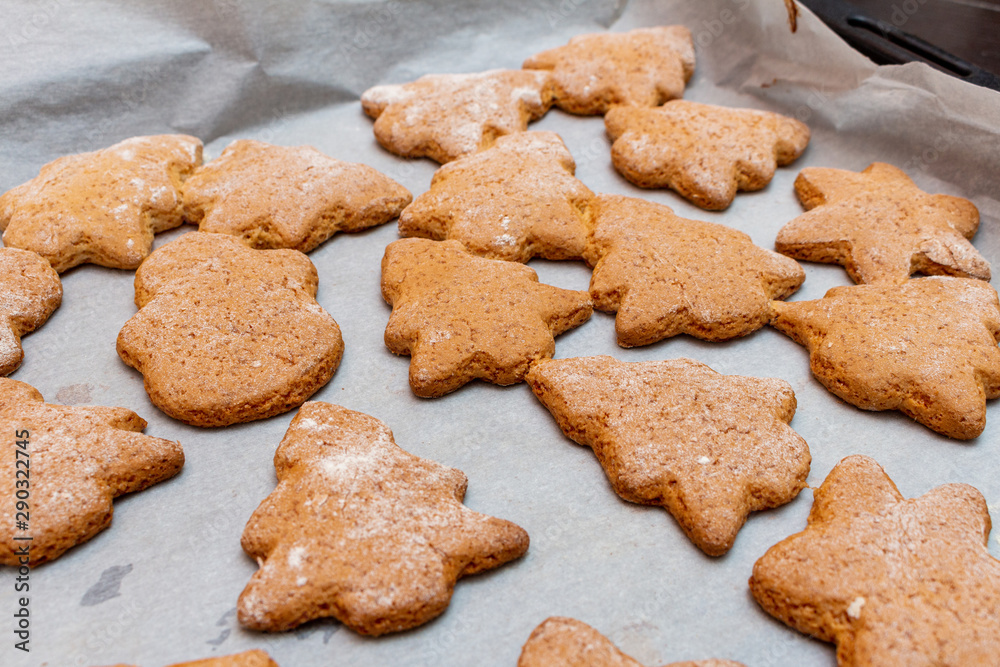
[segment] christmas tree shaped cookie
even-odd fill
[[[326,156],[310,146],[283,147],[250,140],[239,140],[227,147],[220,157],[200,168],[184,184],[183,196],[186,221],[199,225],[199,231],[236,235],[256,249],[287,248],[308,252],[339,231],[354,232],[385,223],[396,217],[412,198],[409,192],[399,184],[366,165],[345,162]]]
[[[183,182],[202,161],[202,144],[197,138],[183,135],[159,135],[128,139],[103,150],[62,157],[42,167],[39,176],[0,197],[0,228],[5,246],[31,250],[43,256],[59,274],[82,263],[134,270],[151,251],[154,234],[179,226],[183,222],[180,189]]]
[[[746,191],[761,190],[771,181],[777,166],[786,165],[798,158],[807,146],[810,135],[808,128],[797,120],[774,113],[750,109],[733,109],[675,99],[660,107],[650,108],[618,106],[605,115],[606,130],[612,141],[612,161],[616,169],[632,183],[645,188],[670,188],[696,205],[709,210],[725,209],[731,204],[738,190]]]
[[[555,105],[566,111],[579,114],[603,114],[615,104],[655,107],[671,99],[682,97],[686,83],[692,76],[695,65],[695,51],[690,31],[685,26],[658,26],[633,30],[626,33],[600,33],[580,35],[571,39],[568,44],[532,56],[523,63],[525,69],[551,70],[555,90]]]
[[[0,422],[7,437],[1,449],[0,467],[5,475],[7,492],[0,495],[0,563],[13,566],[35,565],[56,559],[70,548],[88,540],[111,524],[113,510],[112,499],[123,494],[143,490],[178,473],[184,462],[184,454],[179,443],[142,435],[146,422],[133,412],[124,408],[89,406],[63,406],[44,403],[40,393],[28,384],[0,377]]]
[[[358,633],[376,635],[414,628],[445,612],[457,578],[497,567],[526,553],[529,536],[515,524],[469,510],[462,503],[468,481],[462,472],[409,454],[396,445],[388,426],[375,418],[331,404],[314,402],[305,404],[293,420],[274,457],[279,485],[253,514],[242,536],[243,549],[261,565],[239,598],[238,617],[241,624],[256,630],[283,631],[315,618],[333,616]]]
[[[492,70],[481,73],[426,75],[411,83],[376,86],[365,91],[361,99],[364,112],[375,119],[374,132],[377,140],[386,150],[407,157],[429,157],[441,163],[487,148],[500,136],[527,130],[528,121],[537,120],[547,112],[553,101],[553,89],[548,72],[514,70]]]
[[[435,173],[429,190],[420,196],[399,215],[400,234],[438,240],[451,239],[460,241],[471,252],[487,258],[526,262],[534,256],[550,259],[578,259],[582,256],[587,236],[586,211],[593,193],[574,176],[575,162],[559,136],[550,132],[522,132],[498,138],[491,148],[444,165]]]
[[[788,503],[805,485],[811,460],[806,442],[788,426],[797,406],[792,388],[783,380],[721,375],[703,364],[687,359],[625,363],[606,356],[541,361],[535,364],[527,376],[528,383],[568,437],[593,449],[617,494],[631,502],[661,505],[671,512],[690,539],[710,556],[727,553],[750,512]]]
[[[765,325],[770,317],[770,300],[783,298],[796,291],[806,276],[797,262],[753,244],[748,235],[721,225],[677,217],[669,207],[640,199],[614,195],[598,195],[591,204],[593,232],[583,257],[594,267],[590,290],[596,309],[617,313],[615,324],[619,344],[626,347],[649,344],[684,332],[705,340],[719,341],[749,334]]]

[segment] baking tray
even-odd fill
[[[460,581],[446,614],[419,629],[376,639],[363,638],[329,620],[278,635],[247,632],[235,622],[236,599],[257,566],[238,546],[248,516],[276,484],[271,460],[292,415],[221,429],[198,429],[169,419],[148,402],[139,376],[114,351],[118,330],[134,314],[132,273],[83,265],[64,274],[64,303],[44,327],[24,339],[25,363],[12,377],[34,384],[50,402],[127,406],[149,420],[148,434],[181,441],[188,461],[178,477],[117,501],[112,528],[31,573],[32,652],[16,653],[10,631],[0,648],[0,663],[6,665],[97,665],[125,662],[149,667],[261,647],[284,665],[513,665],[530,631],[548,615],[569,615],[591,624],[646,665],[719,656],[754,665],[834,665],[834,649],[775,622],[755,605],[745,585],[754,562],[772,544],[804,527],[813,496],[809,489],[785,507],[752,515],[727,556],[710,559],[693,546],[663,509],[628,504],[616,497],[591,452],[567,440],[524,384],[503,388],[476,382],[438,400],[417,399],[407,385],[408,359],[391,355],[381,341],[390,310],[379,296],[379,265],[384,247],[398,237],[392,224],[361,233],[339,235],[309,255],[320,273],[319,301],[343,327],[345,359],[331,382],[314,396],[386,420],[403,449],[463,470],[469,476],[468,507],[517,522],[532,536],[529,553],[516,563]],[[131,135],[183,131],[203,138],[209,159],[238,137],[289,145],[308,143],[335,157],[370,164],[419,194],[427,188],[436,164],[399,159],[378,147],[357,98],[371,85],[409,81],[424,73],[518,67],[525,57],[586,32],[679,22],[691,28],[699,60],[686,97],[697,101],[774,110],[805,120],[814,133],[806,154],[759,193],[741,194],[725,213],[702,212],[669,191],[639,191],[615,173],[601,119],[552,112],[530,129],[558,131],[578,162],[577,176],[594,191],[632,195],[669,205],[681,215],[741,228],[763,247],[771,247],[779,227],[801,212],[791,184],[805,165],[861,169],[876,159],[902,166],[926,190],[970,197],[983,215],[975,246],[999,266],[1000,96],[915,63],[881,68],[846,45],[803,7],[793,34],[783,2],[773,0],[707,0],[699,3],[550,0],[539,2],[308,2],[153,0],[145,3],[7,1],[0,45],[0,187],[7,189],[34,176],[43,164],[63,154],[104,147]],[[618,349],[611,316],[597,312],[588,324],[557,338],[557,357],[610,354],[624,360],[692,357],[723,373],[781,377],[792,384],[800,407],[791,425],[810,443],[814,487],[844,455],[874,455],[909,497],[946,482],[964,481],[979,487],[995,512],[1000,498],[1000,414],[991,402],[985,434],[970,443],[947,440],[897,413],[865,413],[834,398],[810,376],[806,351],[770,328],[728,343],[708,343],[682,336],[643,348]],[[543,282],[585,290],[591,273],[581,262],[532,262]],[[841,267],[806,264],[807,281],[792,300],[820,298],[829,287],[850,283]],[[0,614],[14,613],[13,572],[0,571]],[[191,227],[158,236],[160,246]]]

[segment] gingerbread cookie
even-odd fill
[[[709,210],[723,210],[731,204],[738,190],[751,191],[763,189],[771,180],[777,166],[787,165],[800,156],[807,146],[810,135],[808,127],[797,120],[774,113],[750,109],[734,109],[674,99],[661,107],[649,108],[618,106],[604,116],[607,132],[612,141],[612,161],[616,169],[633,184],[647,188],[671,188],[696,205]]]
[[[315,301],[318,280],[316,269],[305,255],[295,250],[254,250],[230,235],[191,232],[155,251],[135,274],[135,302],[140,311],[127,322],[118,336],[117,349],[124,362],[141,372],[151,401],[169,416],[196,426],[220,426],[266,418],[295,408],[330,380],[342,357],[343,343],[338,325]]]
[[[477,378],[502,386],[522,381],[532,362],[554,355],[554,336],[585,322],[593,312],[588,293],[568,290],[539,283],[535,272],[524,265],[480,258],[469,253],[458,241],[437,242],[423,239],[402,239],[387,246],[382,263],[382,295],[393,308],[385,333],[385,343],[392,353],[411,356],[409,379],[413,392],[420,397],[439,397]]]
[[[426,75],[411,83],[377,86],[366,90],[361,99],[364,112],[375,119],[374,130],[376,138],[385,149],[404,157],[429,157],[441,163],[487,148],[500,136],[526,130],[528,122],[539,119],[552,106],[553,88],[548,72],[513,70],[491,70],[483,73]]]
[[[915,499],[906,500],[880,466],[872,458],[851,455],[836,466],[816,493],[807,528],[772,547],[755,565],[749,585],[755,599],[770,614],[802,632],[836,644],[839,666],[929,665],[959,666],[995,664],[1000,651],[1000,562],[989,555],[986,546],[992,524],[983,497],[975,488],[965,484],[941,485]]]
[[[522,66],[526,69],[550,70],[555,88],[555,105],[568,112],[579,114],[603,114],[616,104],[655,107],[671,99],[682,97],[686,84],[693,74],[695,63],[694,47],[690,31],[685,26],[660,26],[638,29],[625,33],[603,33],[579,35],[571,39],[567,45],[542,52],[527,59]]]
[[[399,231],[404,236],[459,240],[473,253],[487,258],[526,262],[535,256],[551,259],[578,259],[582,256],[587,236],[587,209],[593,193],[574,176],[575,162],[559,135],[549,132],[521,132],[499,138],[491,148],[458,159],[440,168],[433,177],[430,188],[402,212],[399,219]]]
[[[184,455],[179,443],[142,435],[146,422],[133,412],[124,408],[89,406],[63,406],[44,403],[40,393],[30,385],[6,378],[0,378],[0,425],[7,436],[0,451],[0,465],[7,479],[9,492],[0,495],[0,564],[15,566],[29,564],[33,566],[56,559],[71,547],[85,542],[110,525],[113,513],[112,499],[123,494],[143,490],[178,473],[184,462]],[[15,487],[30,496],[29,510],[18,504],[28,496],[15,493]]]
[[[274,457],[279,486],[253,513],[242,536],[243,549],[261,565],[239,598],[238,621],[254,630],[285,631],[312,619],[332,616],[360,634],[377,635],[414,628],[444,613],[458,578],[493,568],[524,555],[528,547],[528,534],[515,524],[471,511],[462,504],[468,481],[461,471],[409,454],[396,445],[389,427],[375,418],[331,404],[310,401],[298,411]]]
[[[62,157],[42,167],[38,177],[9,191],[0,198],[0,227],[5,245],[34,251],[43,256],[59,274],[84,262],[113,268],[134,269],[150,253],[154,234],[179,226],[183,222],[179,189],[184,181],[202,161],[202,143],[196,138],[184,135],[157,135],[129,139],[99,151]]]
[[[173,664],[166,667],[279,667],[264,650],[256,649],[235,654]],[[128,665],[115,665],[114,667],[135,667]]]
[[[904,282],[914,272],[990,279],[990,266],[969,242],[978,228],[979,214],[974,204],[966,199],[944,195],[930,195],[920,190],[904,172],[891,165],[876,162],[860,173],[830,168],[806,168],[796,177],[795,188],[800,200],[808,212],[791,221],[778,232],[775,249],[784,254],[802,260],[842,264],[857,283]]]
[[[536,627],[523,647],[517,667],[643,667],[639,662],[621,652],[613,643],[589,625],[575,619],[562,617],[550,617]],[[725,660],[697,660],[671,663],[663,667],[744,667],[741,663]]]
[[[413,198],[405,188],[369,166],[332,159],[309,146],[283,147],[250,140],[239,140],[227,147],[220,157],[197,170],[183,185],[184,214],[187,221],[199,225],[199,231],[229,234],[240,237],[256,249],[289,248],[307,253],[339,231],[358,231],[393,220]]]
[[[770,318],[770,300],[783,298],[796,291],[806,277],[802,268],[793,260],[754,245],[747,234],[721,225],[677,217],[669,207],[640,199],[614,195],[598,195],[591,204],[593,232],[583,257],[594,269],[589,291],[597,309],[617,313],[615,324],[618,342],[623,347],[645,345],[682,333],[717,342],[748,334],[764,326]]]
[[[727,553],[750,512],[775,507],[791,501],[805,487],[811,458],[805,441],[788,426],[797,405],[792,389],[784,380],[722,375],[689,358],[650,362],[621,362],[606,356],[539,361],[533,365],[526,378],[534,393],[551,413],[566,436],[593,449],[617,494],[630,502],[661,505],[673,515],[689,538],[707,554],[715,556]]]
[[[996,291],[987,283],[972,279],[945,277],[912,279],[901,285],[865,285],[832,288],[822,299],[795,303],[773,302],[773,326],[809,350],[812,373],[829,391],[851,404],[866,410],[898,410],[935,431],[956,439],[974,439],[985,429],[986,399],[1000,397],[1000,305]]]
[[[62,299],[62,286],[58,275],[45,259],[33,252],[11,248],[0,248],[0,375],[8,375],[19,367],[23,358],[23,351],[20,340],[22,336],[40,327],[59,306]]]

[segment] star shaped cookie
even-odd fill
[[[220,426],[266,418],[295,408],[330,380],[343,355],[343,342],[338,324],[315,300],[318,281],[316,269],[305,255],[295,250],[254,250],[230,235],[190,232],[156,250],[140,267],[135,278],[135,302],[140,311],[123,326],[116,343],[121,360],[143,374],[145,387],[151,401],[169,416],[196,426]]]
[[[0,228],[5,246],[31,250],[43,256],[59,274],[84,262],[115,268],[135,269],[151,251],[154,234],[179,226],[182,222],[180,186],[202,161],[202,144],[197,138],[183,135],[159,135],[132,138],[98,151],[62,157],[42,167],[38,177],[7,192],[0,199]]]
[[[586,212],[593,193],[574,176],[575,162],[559,136],[551,132],[522,132],[498,138],[491,148],[458,159],[440,168],[433,177],[430,188],[401,213],[398,229],[403,236],[458,240],[473,253],[487,258],[526,262],[535,256],[551,259],[578,259],[582,256],[587,236]]]
[[[578,114],[603,114],[615,105],[655,107],[671,99],[682,97],[686,84],[693,74],[695,63],[694,45],[690,31],[685,26],[660,26],[638,29],[625,33],[601,33],[580,35],[573,38],[566,45],[545,51],[528,58],[523,65],[525,69],[550,70],[555,88],[555,105],[566,111]]]
[[[996,291],[987,283],[973,279],[946,277],[912,279],[902,284],[866,285],[832,288],[823,299],[793,303],[773,302],[773,326],[809,350],[812,373],[829,391],[851,404],[866,410],[898,410],[935,431],[956,439],[974,439],[985,429],[986,399],[1000,396],[1000,305]]]
[[[986,546],[991,524],[985,501],[976,488],[963,484],[944,484],[915,499],[905,499],[879,465],[867,456],[850,456],[836,466],[816,493],[807,528],[772,547],[755,565],[749,584],[756,601],[770,614],[802,632],[836,644],[839,666],[925,665],[958,666],[995,664],[1000,651],[1000,562],[989,555]]]
[[[243,549],[261,565],[238,599],[239,623],[254,630],[279,631],[290,629],[312,619],[333,616],[358,633],[376,635],[410,629],[437,617],[447,609],[457,578],[493,568],[524,555],[528,547],[528,534],[513,523],[471,511],[462,504],[468,480],[461,471],[409,454],[395,444],[390,428],[375,418],[331,404],[310,401],[298,411],[275,455],[278,486],[252,515],[242,536]]]
[[[572,618],[550,617],[536,627],[523,647],[516,667],[643,667],[639,662],[621,652],[611,641],[587,624]],[[671,663],[663,667],[744,667],[741,663],[725,660],[712,659]]]
[[[366,165],[345,162],[326,156],[310,146],[282,147],[251,140],[239,140],[227,147],[220,157],[200,168],[183,185],[184,214],[187,221],[199,225],[199,231],[230,234],[242,238],[252,247],[259,249],[286,248],[309,252],[338,231],[354,232],[387,222],[396,217],[412,199],[410,193],[399,184]]]
[[[615,324],[618,342],[623,347],[645,345],[682,333],[717,342],[748,334],[764,326],[770,318],[770,299],[783,298],[796,291],[806,277],[802,268],[793,260],[754,245],[748,235],[721,225],[677,217],[669,207],[640,199],[615,195],[598,195],[591,203],[593,232],[583,256],[594,269],[590,290],[596,309],[617,313]]]
[[[0,495],[0,564],[12,566],[25,565],[20,559],[27,553],[31,566],[54,560],[75,545],[85,542],[110,525],[113,513],[112,499],[123,494],[143,490],[178,473],[184,462],[184,455],[179,443],[142,435],[146,422],[129,409],[92,406],[63,406],[44,403],[40,393],[28,384],[0,377],[0,425],[6,436],[0,451],[0,463],[9,492]],[[16,505],[25,498],[29,499],[27,510]],[[15,490],[28,491],[26,496],[16,495]]]
[[[505,386],[523,380],[531,363],[554,355],[554,336],[585,322],[593,312],[588,293],[568,290],[538,283],[535,271],[521,264],[480,258],[468,253],[459,241],[433,241],[422,239],[402,239],[387,246],[382,263],[382,295],[393,308],[385,333],[385,343],[392,353],[411,356],[409,379],[413,392],[420,397],[439,397],[477,378]]]
[[[794,119],[767,111],[727,108],[675,99],[658,108],[618,106],[605,115],[607,133],[612,142],[612,161],[616,169],[633,184],[647,188],[670,188],[693,203],[708,210],[720,210],[729,207],[738,191],[761,190],[771,181],[777,166],[787,165],[800,156],[807,146],[810,136],[809,127]]]
[[[411,83],[376,86],[365,91],[361,99],[364,112],[375,119],[374,130],[376,138],[385,149],[404,157],[429,157],[441,163],[487,148],[500,136],[526,130],[528,122],[542,117],[552,105],[554,90],[548,72],[513,70],[491,70],[482,73],[426,75]]]
[[[23,351],[20,340],[22,336],[40,327],[59,306],[62,298],[62,286],[58,275],[44,258],[33,252],[6,247],[0,249],[0,375],[8,375],[19,367],[23,358]]]
[[[727,553],[750,512],[775,507],[791,501],[805,486],[811,460],[806,442],[788,426],[797,404],[791,387],[784,380],[721,375],[705,365],[689,359],[624,363],[606,356],[541,361],[534,364],[526,378],[534,393],[551,413],[566,436],[593,449],[617,494],[630,502],[663,506],[673,515],[689,538],[707,554],[715,556]]]
[[[775,250],[797,259],[842,264],[857,283],[905,282],[913,272],[952,275],[990,280],[990,266],[969,242],[979,226],[979,212],[970,200],[946,195],[930,195],[919,189],[905,173],[892,165],[876,162],[860,173],[830,168],[805,168],[797,177],[795,187],[800,200],[808,212],[792,220],[778,232]]]

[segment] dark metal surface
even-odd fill
[[[975,84],[1000,90],[1000,0],[818,0],[800,0],[856,49],[880,64],[896,64],[919,61]]]

